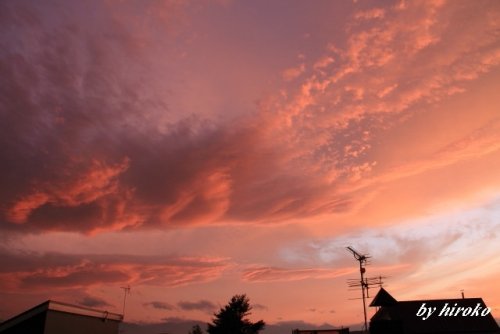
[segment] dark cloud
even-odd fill
[[[4,149],[0,153],[2,163],[0,174],[2,184],[11,191],[0,191],[4,227],[46,230],[66,230],[87,231],[113,228],[114,224],[123,227],[173,221],[184,222],[211,215],[218,203],[217,197],[207,192],[212,185],[203,181],[217,173],[218,166],[206,167],[214,160],[209,156],[215,149],[213,135],[205,129],[196,125],[196,119],[184,121],[169,126],[167,133],[160,133],[157,128],[159,119],[168,113],[164,102],[158,98],[145,98],[143,93],[150,90],[136,78],[125,75],[124,66],[137,72],[148,71],[129,57],[131,44],[116,36],[129,37],[126,26],[108,22],[106,15],[113,16],[111,8],[91,8],[99,13],[90,31],[81,21],[78,5],[64,5],[64,10],[75,13],[76,21],[70,26],[64,17],[49,21],[60,9],[56,6],[53,13],[33,6],[31,12],[44,26],[36,41],[37,48],[22,47],[0,55],[0,68],[3,74],[0,80],[0,141]],[[28,37],[34,28],[17,25],[13,33],[22,40]],[[6,16],[20,10],[16,4],[11,4]],[[181,195],[191,186],[193,191],[184,200]],[[187,203],[178,208],[179,200]],[[2,35],[1,41],[11,38]]]
[[[114,102],[110,79],[119,69],[118,62],[112,60],[113,47],[119,47],[116,42],[92,36],[90,30],[80,37],[78,30],[68,28],[58,15],[61,10],[53,4],[54,13],[48,13],[45,9],[31,6],[32,16],[36,15],[45,27],[33,35],[38,37],[31,46],[23,45],[0,54],[0,68],[4,74],[0,80],[0,141],[4,149],[0,152],[2,163],[0,174],[2,183],[12,190],[8,193],[0,190],[0,198],[3,204],[4,221],[19,223],[29,222],[30,228],[74,230],[90,230],[103,223],[104,215],[112,215],[120,201],[119,197],[113,196],[115,184],[109,179],[99,186],[78,190],[73,187],[89,182],[85,175],[106,170],[99,167],[94,163],[107,165],[103,153],[113,162],[115,158],[99,148],[99,141],[108,149],[113,131],[107,135],[103,129],[116,129],[119,122],[118,107]],[[34,32],[31,25],[15,25],[12,32],[19,40],[24,40]],[[19,19],[18,10],[24,6],[11,3],[10,13]],[[77,191],[65,199],[63,193],[72,189]],[[9,36],[1,35],[1,41],[10,41]],[[70,12],[79,10],[70,5],[66,10]],[[53,17],[55,27],[47,28]],[[83,66],[90,59],[89,67]],[[94,25],[99,26],[102,22],[97,21]],[[124,94],[124,102],[128,100]]]
[[[169,304],[164,302],[156,301],[151,301],[153,302],[144,303],[143,305],[145,306],[152,307],[156,309],[165,310],[174,310],[175,308],[175,306]]]
[[[84,298],[79,301],[78,300],[78,304],[89,307],[102,307],[113,306],[103,299],[96,297],[89,296],[85,296]]]
[[[44,231],[49,230],[91,232],[109,230],[175,226],[185,224],[205,224],[226,219],[234,221],[279,221],[291,217],[304,217],[326,211],[345,211],[351,206],[351,199],[346,197],[317,201],[324,196],[327,188],[307,170],[298,158],[288,158],[283,150],[284,141],[274,141],[274,129],[268,127],[282,121],[272,114],[260,112],[247,119],[239,119],[225,123],[208,120],[200,113],[183,116],[168,106],[168,95],[164,94],[171,84],[167,71],[148,66],[151,53],[163,54],[162,43],[152,43],[147,29],[138,33],[133,31],[137,8],[116,3],[71,3],[53,0],[43,6],[22,2],[3,3],[0,43],[5,46],[0,53],[0,159],[3,163],[0,167],[0,228],[21,231]],[[155,5],[148,1],[143,10]],[[87,19],[90,14],[93,19],[90,25]],[[179,7],[167,2],[166,6]]]
[[[310,312],[323,314],[326,313],[335,313],[334,309],[329,311],[315,308],[309,308],[308,311]]]
[[[184,318],[173,316],[175,317],[167,317],[160,319],[165,322],[168,323],[180,324],[193,321],[195,320],[188,320]]]
[[[207,313],[211,313],[215,310],[217,309],[217,305],[209,301],[205,300],[201,300],[196,302],[181,301],[177,304],[182,310],[191,311],[195,310],[198,311],[202,311]]]

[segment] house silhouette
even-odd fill
[[[379,308],[370,321],[370,334],[431,334],[445,333],[466,334],[473,333],[477,334],[500,333],[500,329],[489,310],[481,298],[442,299],[436,300],[422,300],[398,301],[381,287],[370,306]]]

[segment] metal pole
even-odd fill
[[[123,309],[122,315],[123,313],[123,318],[124,320],[125,313],[126,297],[129,292],[130,294],[130,287],[129,285],[125,287],[121,287],[124,291]]]
[[[368,331],[367,322],[366,302],[365,290],[366,286],[365,288],[364,274],[365,268],[362,266],[363,260],[359,260],[360,268],[361,281],[362,293],[363,308],[364,314],[364,331],[366,332]]]

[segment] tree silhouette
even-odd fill
[[[198,324],[197,324],[192,327],[192,328],[189,332],[189,334],[203,334],[203,332],[201,328]]]
[[[218,313],[214,314],[215,317],[212,320],[212,324],[208,324],[207,332],[210,334],[256,334],[264,328],[265,324],[263,320],[253,323],[244,317],[249,316],[251,308],[248,297],[245,294],[233,296],[228,304],[222,308]]]

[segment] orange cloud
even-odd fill
[[[310,279],[323,279],[339,277],[356,272],[356,269],[349,267],[339,269],[315,268],[291,269],[268,267],[260,267],[258,268],[251,268],[244,271],[242,278],[243,280],[253,282],[291,281]]]
[[[33,194],[29,194],[19,200],[8,210],[7,215],[11,220],[17,223],[25,223],[32,212],[44,205],[48,204],[73,207],[93,202],[103,197],[118,192],[118,185],[116,181],[117,176],[125,171],[128,167],[128,162],[126,158],[123,163],[113,166],[109,166],[99,161],[93,160],[87,170],[79,175],[73,175],[74,171],[67,171],[58,183],[39,184]]]

